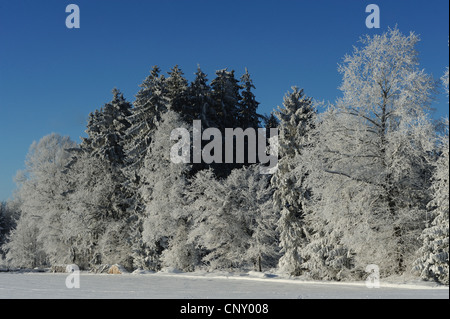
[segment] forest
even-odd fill
[[[186,79],[180,67],[176,65],[165,74],[155,65],[141,85],[133,103],[128,102],[118,88],[112,91],[112,100],[90,114],[84,137],[80,143],[55,133],[43,137],[31,145],[25,163],[25,169],[16,173],[17,188],[12,199],[0,205],[0,265],[19,268],[44,268],[56,265],[76,264],[83,270],[95,270],[106,264],[119,264],[129,270],[141,269],[157,271],[167,266],[184,271],[252,269],[258,271],[275,270],[286,274],[320,280],[360,280],[366,277],[366,265],[377,264],[383,277],[407,274],[449,285],[449,148],[448,119],[433,122],[431,106],[437,94],[448,94],[449,75],[447,67],[438,81],[421,69],[416,48],[420,38],[414,32],[404,35],[395,27],[381,35],[364,36],[339,65],[341,95],[335,102],[325,105],[296,86],[287,92],[281,105],[270,114],[259,114],[254,82],[247,70],[240,77],[227,69],[217,71],[212,81],[199,67],[192,82]],[[278,168],[271,174],[261,174],[261,164],[251,162],[247,152],[243,163],[209,163],[205,162],[175,163],[170,159],[170,151],[175,142],[169,137],[175,128],[184,128],[193,134],[192,122],[201,119],[202,129],[215,128],[225,135],[226,128],[278,129]]]

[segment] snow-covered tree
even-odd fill
[[[131,195],[130,190],[126,187],[127,183],[124,169],[126,161],[124,147],[127,137],[127,130],[131,127],[127,119],[131,114],[131,104],[127,102],[122,93],[117,89],[112,89],[113,98],[111,102],[105,104],[101,109],[91,113],[89,119],[86,130],[88,137],[83,139],[79,149],[72,150],[74,155],[74,160],[76,160],[79,151],[88,153],[90,157],[96,157],[105,164],[100,169],[101,171],[108,170],[107,174],[113,175],[115,182],[112,187],[113,195],[109,198],[116,211],[127,211]]]
[[[189,188],[188,195],[192,201],[189,206],[192,211],[194,223],[189,239],[198,246],[199,251],[203,252],[202,261],[211,269],[217,269],[246,267],[252,265],[259,271],[264,267],[273,267],[277,259],[275,223],[277,216],[272,207],[271,200],[272,191],[268,186],[267,177],[259,174],[258,166],[233,170],[230,176],[224,180],[217,180],[211,170],[205,170],[198,173],[193,180]]]
[[[39,234],[39,230],[33,217],[29,215],[26,215],[21,217],[17,224],[16,228],[11,231],[10,239],[4,246],[5,251],[7,251],[6,260],[9,264],[15,267],[28,268],[33,268],[47,264],[46,255],[43,248],[42,242],[38,240]]]
[[[123,148],[130,125],[127,119],[131,112],[131,104],[127,102],[119,90],[113,89],[113,100],[90,115],[86,131],[87,135],[79,147],[71,149],[72,159],[65,171],[70,181],[70,185],[67,189],[66,193],[70,206],[66,213],[67,223],[72,226],[64,233],[71,243],[71,262],[76,263],[81,267],[91,267],[105,262],[118,263],[130,268],[130,254],[115,255],[111,257],[113,251],[119,250],[124,251],[129,247],[126,236],[130,233],[123,224],[127,223],[130,216],[129,202],[132,195],[126,187],[126,178],[123,170],[126,160],[125,153]],[[111,234],[118,234],[111,230],[121,228],[121,237],[125,238],[118,244],[118,237],[112,239]],[[108,245],[107,249],[102,245]],[[110,248],[115,245],[115,249]]]
[[[270,130],[270,128],[278,128],[279,122],[279,121],[275,115],[274,111],[273,113],[272,111],[270,115],[265,115],[264,118],[264,128],[265,126],[266,130]]]
[[[88,152],[79,155],[71,164],[67,172],[71,184],[67,191],[67,201],[71,204],[65,215],[65,222],[64,237],[71,243],[70,261],[83,268],[89,268],[93,266],[114,261],[113,263],[119,263],[126,267],[131,268],[131,253],[119,256],[114,252],[118,250],[125,252],[129,247],[127,235],[131,232],[126,228],[130,215],[118,205],[117,192],[117,177],[116,172],[108,162],[104,161]],[[109,247],[114,246],[114,250]],[[120,234],[117,229],[121,230]]]
[[[0,202],[0,249],[2,248],[1,247],[5,242],[6,235],[10,228],[10,218],[9,213],[6,208],[6,202]],[[2,253],[1,249],[0,253]]]
[[[81,147],[88,150],[92,156],[96,156],[109,162],[115,166],[123,165],[125,161],[125,156],[123,148],[124,141],[127,129],[131,126],[126,117],[131,116],[131,104],[125,100],[122,93],[117,89],[112,89],[113,97],[112,101],[104,105],[104,107],[90,114],[86,132],[89,136],[83,139]]]
[[[198,67],[197,71],[195,74],[195,78],[190,84],[188,90],[188,98],[190,107],[192,111],[192,119],[186,119],[190,124],[193,119],[198,119],[202,120],[202,126],[209,127],[213,126],[209,122],[211,108],[213,104],[210,95],[210,87],[208,83],[207,75]]]
[[[182,70],[176,64],[168,73],[169,76],[166,80],[166,95],[168,100],[168,104],[171,110],[184,116],[190,117],[191,110],[189,109],[187,92],[188,86],[188,81],[184,78]]]
[[[441,154],[436,164],[436,169],[434,173],[432,188],[433,198],[429,205],[432,210],[432,214],[433,222],[423,232],[421,236],[423,244],[418,253],[420,257],[416,261],[414,267],[414,271],[418,272],[422,278],[429,280],[433,280],[449,285],[449,191],[449,150],[448,119],[447,121],[447,134],[442,139],[442,147]]]
[[[16,222],[20,215],[20,209],[18,205],[17,201],[11,200],[7,202],[0,202],[0,261],[5,257],[6,251],[2,246],[7,243],[9,236],[10,232],[16,227]]]
[[[216,78],[211,81],[211,90],[212,88],[211,96],[213,103],[212,107],[214,111],[212,118],[208,121],[215,127],[220,129],[236,127],[237,113],[238,106],[241,100],[239,81],[235,77],[234,71],[228,71],[226,69],[216,71]]]
[[[441,79],[443,83],[445,91],[446,91],[448,97],[449,93],[449,69],[447,66],[447,69],[444,74],[444,75]]]
[[[17,180],[19,186],[16,195],[20,203],[20,217],[16,229],[11,233],[10,242],[6,245],[9,251],[7,257],[14,265],[32,267],[41,266],[47,262],[51,264],[65,262],[68,258],[70,245],[62,236],[62,229],[66,226],[63,217],[68,208],[68,203],[65,196],[68,180],[63,172],[64,168],[70,162],[70,154],[66,150],[75,147],[75,143],[68,138],[53,133],[44,137],[38,142],[32,144],[25,163],[26,169],[18,173]]]
[[[187,236],[185,230],[189,216],[187,216],[183,201],[183,191],[186,185],[186,175],[189,170],[189,164],[175,163],[171,157],[171,150],[175,143],[171,138],[172,131],[176,129],[183,129],[189,133],[188,127],[183,122],[180,115],[173,111],[163,114],[161,120],[158,124],[151,144],[144,160],[144,165],[140,173],[143,179],[143,183],[140,190],[145,208],[143,220],[143,242],[150,248],[151,254],[148,258],[146,267],[157,269],[162,266],[170,266],[186,270],[192,269],[192,262],[189,258],[194,256],[187,244],[187,237],[181,238],[183,236]],[[164,254],[161,261],[160,256],[164,250]],[[185,251],[186,256],[181,252]]]
[[[257,112],[258,107],[260,103],[256,101],[256,98],[252,90],[256,89],[247,68],[244,75],[241,78],[241,82],[242,94],[241,92],[242,99],[239,104],[237,115],[237,126],[244,129],[249,128],[253,128],[257,129],[259,127],[260,121],[261,116]]]
[[[418,247],[418,239],[424,223],[424,210],[429,199],[428,184],[430,169],[427,158],[432,149],[434,132],[426,114],[435,88],[434,80],[418,67],[418,55],[415,47],[419,40],[416,34],[403,35],[398,29],[391,29],[382,35],[368,36],[361,39],[362,46],[354,48],[353,54],[346,56],[339,69],[344,78],[341,87],[344,96],[325,112],[315,133],[314,146],[307,161],[311,166],[308,182],[311,186],[314,199],[312,220],[315,230],[315,236],[304,252],[310,256],[317,256],[318,249],[328,251],[322,259],[310,261],[307,267],[320,277],[338,278],[343,270],[355,266],[355,272],[363,273],[368,264],[379,264],[382,275],[401,274],[412,260],[413,253]]]
[[[160,67],[154,66],[150,74],[140,86],[141,88],[137,94],[134,106],[131,111],[131,115],[126,118],[131,125],[127,132],[127,140],[124,146],[128,165],[131,171],[137,170],[142,166],[142,162],[144,158],[151,141],[152,134],[155,128],[156,123],[160,120],[161,116],[168,108],[165,83],[166,81],[164,75],[160,75]]]
[[[293,91],[284,97],[283,107],[278,109],[276,115],[280,122],[278,126],[279,130],[279,156],[278,169],[272,178],[272,184],[275,190],[274,195],[274,206],[281,214],[277,224],[280,235],[280,243],[282,256],[279,262],[279,269],[292,275],[300,275],[302,262],[301,251],[306,244],[308,233],[304,220],[306,211],[305,202],[309,200],[310,193],[304,183],[307,172],[304,168],[301,157],[305,148],[309,147],[310,133],[313,128],[316,111],[310,98],[305,96],[303,91],[294,86]]]
[[[132,246],[131,237],[132,231],[131,224],[132,220],[127,216],[124,218],[117,218],[113,219],[111,218],[105,221],[104,230],[98,240],[98,247],[95,251],[101,259],[101,264],[119,264],[129,270],[134,270],[134,262],[132,252]]]
[[[449,195],[448,191],[449,187],[449,149],[448,118],[446,121],[446,131],[441,138],[440,158],[435,163],[435,171],[433,177],[432,189],[433,199],[429,204],[432,214],[433,221],[423,232],[421,236],[423,244],[418,253],[419,257],[416,261],[414,265],[413,271],[418,272],[422,278],[429,280],[433,280],[449,285]],[[448,97],[449,91],[449,72],[448,67],[442,79],[442,80],[445,89]]]
[[[144,159],[152,142],[152,137],[156,128],[157,123],[161,120],[161,116],[169,109],[166,87],[166,79],[164,75],[160,75],[160,67],[154,66],[150,74],[140,86],[141,88],[137,94],[130,116],[126,117],[131,126],[126,132],[126,140],[124,146],[126,158],[126,166],[123,170],[124,174],[127,178],[124,184],[128,200],[127,209],[132,219],[130,226],[131,228],[130,239],[132,243],[132,255],[134,267],[140,268],[145,267],[148,251],[146,246],[142,239],[142,219],[145,207],[139,189],[143,185],[142,178],[139,174],[144,163]]]

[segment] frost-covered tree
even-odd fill
[[[5,243],[5,239],[7,235],[7,232],[11,229],[10,224],[10,215],[6,207],[6,202],[0,202],[0,248],[1,250],[1,246]]]
[[[278,128],[279,122],[279,121],[275,115],[274,111],[273,113],[272,111],[270,115],[265,115],[264,118],[264,128],[265,126],[266,130],[270,130],[270,128]]]
[[[412,261],[413,252],[418,248],[418,238],[423,227],[424,210],[429,199],[428,189],[430,170],[427,158],[432,149],[434,132],[426,114],[435,88],[434,80],[419,68],[418,57],[415,47],[419,40],[416,34],[403,35],[398,29],[391,29],[382,35],[368,36],[361,39],[361,46],[355,47],[352,55],[347,55],[339,69],[344,78],[340,88],[344,96],[324,113],[314,136],[314,147],[307,162],[311,165],[309,180],[314,198],[312,224],[315,229],[315,236],[304,253],[317,258],[319,251],[325,252],[322,258],[311,260],[307,267],[319,277],[337,278],[350,267],[356,272],[364,273],[365,267],[370,264],[378,264],[382,275],[401,274]]]
[[[140,86],[141,88],[137,94],[130,116],[126,117],[131,126],[126,132],[126,140],[124,147],[126,158],[126,166],[123,170],[124,174],[127,178],[124,184],[129,199],[127,204],[129,213],[132,217],[130,239],[133,244],[132,252],[133,264],[139,268],[145,266],[148,251],[142,239],[142,219],[145,207],[142,199],[140,196],[139,188],[143,185],[142,178],[139,174],[144,163],[144,159],[150,146],[157,123],[161,120],[161,116],[168,110],[168,99],[166,95],[166,79],[164,75],[160,75],[160,67],[154,66],[150,74]]]
[[[251,238],[249,242],[249,247],[247,253],[248,261],[252,263],[256,271],[262,272],[264,268],[271,268],[276,266],[280,257],[279,247],[279,235],[276,229],[276,224],[279,219],[279,213],[273,207],[273,190],[268,177],[259,175],[260,173],[258,165],[248,168],[243,168],[234,172],[239,175],[237,179],[239,181],[241,178],[246,179],[247,183],[242,180],[244,187],[244,197],[248,202],[248,211],[253,215],[250,224],[249,228],[251,232]],[[249,199],[252,193],[255,195],[254,200]]]
[[[447,285],[449,284],[449,195],[448,191],[449,187],[449,149],[448,118],[446,121],[446,131],[441,138],[441,143],[440,156],[435,165],[435,171],[433,177],[432,189],[433,199],[429,204],[432,214],[433,221],[423,232],[421,236],[423,244],[418,253],[419,257],[416,261],[414,265],[413,271],[418,272],[422,278],[429,280],[434,280]],[[447,96],[449,92],[449,74],[448,67],[442,79]]]
[[[113,175],[115,182],[112,188],[114,191],[113,195],[110,199],[116,211],[124,211],[128,209],[130,197],[131,197],[130,190],[125,187],[127,181],[125,174],[126,155],[124,149],[124,145],[127,140],[127,131],[131,125],[127,119],[131,114],[131,104],[127,102],[122,93],[117,89],[113,89],[113,98],[111,102],[107,103],[98,111],[92,112],[88,122],[86,132],[88,137],[84,138],[80,146],[81,150],[88,153],[90,157],[95,157],[101,160],[104,164],[105,168],[100,169],[103,171],[107,168],[108,174]]]
[[[423,244],[418,253],[420,257],[416,261],[414,267],[414,271],[418,272],[422,278],[429,280],[434,280],[447,285],[449,284],[449,184],[449,150],[448,119],[447,122],[447,133],[442,139],[442,147],[441,154],[436,164],[436,169],[434,173],[432,188],[433,198],[429,205],[432,210],[432,214],[433,222],[423,232],[421,236]]]
[[[186,120],[190,123],[193,119],[199,119],[202,121],[202,125],[206,127],[212,127],[211,123],[209,123],[211,108],[213,104],[210,94],[210,87],[208,83],[207,75],[198,67],[197,71],[195,74],[195,78],[190,84],[188,90],[188,97],[190,108],[192,112],[192,118]]]
[[[260,103],[256,101],[256,98],[252,90],[256,89],[247,68],[244,75],[241,78],[241,85],[242,91],[241,93],[242,99],[239,104],[237,114],[237,120],[238,126],[244,129],[249,128],[253,128],[257,129],[259,127],[260,121],[261,116],[257,112],[258,107]]]
[[[123,165],[125,161],[125,156],[123,146],[127,129],[131,126],[126,117],[131,116],[131,104],[126,101],[122,93],[117,89],[112,89],[113,98],[111,102],[105,104],[104,107],[90,114],[86,131],[88,137],[83,139],[81,147],[89,151],[92,156],[96,156],[109,162],[115,166]]]
[[[235,77],[234,71],[228,71],[226,69],[216,71],[216,78],[211,81],[211,90],[212,88],[211,96],[213,103],[212,108],[214,112],[209,122],[215,127],[220,129],[236,127],[237,115],[238,106],[242,98],[240,94],[240,88],[239,82]]]
[[[63,137],[57,134],[51,134],[44,137],[38,142],[32,144],[25,163],[26,169],[18,173],[17,180],[19,187],[16,193],[17,199],[20,203],[20,217],[16,228],[11,234],[7,247],[9,251],[6,257],[15,265],[29,267],[41,266],[48,263],[52,264],[65,262],[69,255],[70,244],[62,237],[62,231],[65,227],[64,214],[70,206],[65,196],[68,180],[63,172],[65,167],[70,162],[70,154],[66,150],[75,147],[75,143],[67,137]]]
[[[445,91],[446,91],[448,97],[449,93],[449,69],[447,66],[447,69],[444,74],[444,75],[441,79],[443,83]]]
[[[63,233],[71,245],[70,262],[74,263],[83,268],[87,268],[106,263],[119,263],[126,267],[131,268],[131,253],[125,253],[129,249],[128,235],[131,231],[126,227],[131,216],[117,204],[117,177],[116,172],[109,163],[93,156],[88,151],[79,155],[71,164],[67,174],[71,183],[66,196],[70,206],[65,214],[65,221],[66,227]],[[115,252],[119,250],[123,252],[120,256]]]
[[[171,110],[177,113],[181,114],[187,118],[192,117],[188,102],[187,90],[188,88],[188,81],[184,78],[182,70],[176,64],[168,73],[169,76],[166,80],[166,95],[168,100],[168,104]]]
[[[21,217],[17,224],[16,228],[11,231],[10,237],[10,241],[5,244],[3,248],[7,251],[6,258],[7,263],[14,267],[27,268],[33,268],[48,264],[45,252],[43,248],[42,242],[38,240],[39,234],[39,230],[34,219],[30,215],[26,215]]]
[[[152,134],[155,128],[156,123],[160,120],[161,116],[168,108],[168,104],[166,94],[166,80],[164,75],[160,75],[160,67],[154,66],[150,74],[140,86],[141,88],[137,94],[134,106],[131,111],[131,115],[126,118],[131,125],[127,132],[127,140],[124,147],[127,158],[128,169],[134,172],[142,166],[142,162],[144,158],[151,141]]]
[[[183,122],[180,115],[173,111],[169,111],[163,114],[161,120],[158,124],[151,144],[144,160],[144,165],[140,173],[143,179],[143,183],[140,189],[141,196],[145,206],[142,237],[144,242],[150,249],[151,254],[147,258],[147,264],[142,266],[157,269],[163,266],[170,266],[185,270],[190,270],[192,266],[192,259],[195,254],[187,244],[186,229],[189,217],[186,213],[183,200],[183,191],[186,185],[186,176],[190,165],[173,161],[171,157],[171,150],[175,143],[171,139],[172,131],[176,129],[183,129],[189,133],[188,127]],[[159,258],[164,251],[162,259]],[[188,144],[186,149],[190,150]]]
[[[272,178],[272,184],[275,190],[273,198],[274,207],[281,215],[277,223],[280,236],[280,243],[282,256],[279,262],[279,267],[282,271],[296,276],[301,274],[301,265],[303,261],[301,255],[302,248],[306,245],[308,233],[304,220],[306,211],[305,202],[309,200],[309,191],[304,182],[307,172],[304,167],[301,157],[305,148],[309,147],[310,133],[313,128],[316,111],[310,98],[305,96],[303,90],[294,87],[292,92],[285,96],[283,106],[275,113],[279,120],[279,156],[278,169]]]
[[[103,263],[118,263],[130,268],[130,254],[115,255],[111,258],[112,252],[118,250],[123,251],[127,249],[129,231],[122,225],[120,245],[118,237],[114,238],[107,235],[118,234],[111,230],[119,228],[118,224],[126,224],[130,216],[129,202],[132,195],[126,186],[126,179],[123,169],[126,161],[125,152],[123,147],[130,124],[127,119],[131,112],[131,104],[127,102],[119,90],[113,89],[113,100],[90,115],[86,131],[87,135],[79,147],[71,150],[73,157],[71,163],[67,166],[65,171],[70,180],[70,184],[66,192],[70,207],[66,213],[67,221],[71,226],[65,234],[69,239],[72,245],[70,259],[81,267],[87,268]],[[108,245],[107,250],[103,245]],[[115,245],[115,249],[110,248]]]
[[[6,249],[2,246],[7,243],[9,236],[10,232],[16,227],[16,222],[20,215],[20,209],[18,205],[17,201],[11,200],[7,202],[0,202],[0,261],[4,258],[6,254]]]
[[[190,235],[190,241],[197,245],[202,254],[202,261],[211,269],[221,269],[245,267],[252,265],[259,271],[264,267],[273,267],[277,259],[277,241],[275,229],[275,223],[277,216],[272,207],[271,200],[272,191],[268,186],[267,177],[259,174],[258,166],[233,170],[230,176],[223,180],[217,180],[211,170],[205,170],[198,173],[193,180],[189,188],[188,195],[192,200],[189,206],[192,211],[194,223],[193,229]]]

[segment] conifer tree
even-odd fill
[[[102,245],[109,245],[112,239],[106,240],[121,223],[122,225],[121,232],[124,237],[130,232],[124,225],[130,217],[129,203],[132,196],[125,186],[126,180],[123,169],[125,164],[125,153],[123,147],[126,137],[127,129],[131,126],[127,119],[131,112],[131,104],[127,102],[119,90],[113,89],[113,100],[90,115],[86,131],[88,137],[84,138],[78,149],[71,150],[74,155],[66,170],[72,185],[67,192],[71,206],[68,210],[67,216],[80,216],[68,222],[74,231],[70,234],[73,247],[72,254],[73,262],[77,261],[80,266],[91,267],[111,260],[111,253],[115,250],[119,250],[128,245],[124,238],[119,244],[115,239],[116,249],[106,248]],[[115,255],[116,262],[120,261],[124,266],[129,267],[130,263],[130,254],[122,256]]]
[[[210,114],[213,103],[212,103],[210,91],[211,89],[208,83],[207,75],[198,67],[197,71],[195,74],[195,78],[190,84],[188,91],[188,96],[190,108],[192,112],[191,116],[192,118],[186,120],[190,123],[195,119],[200,119],[202,122],[202,126],[207,127],[211,127],[210,118]]]
[[[246,68],[245,73],[241,78],[242,99],[239,104],[237,113],[238,121],[238,126],[244,129],[248,128],[252,128],[256,129],[259,127],[260,121],[261,116],[257,112],[259,104],[256,100],[255,94],[251,91],[255,89],[255,87],[249,73]]]
[[[237,119],[238,119],[237,111],[239,103],[242,98],[240,94],[240,88],[238,80],[235,77],[234,71],[227,71],[227,69],[216,71],[216,78],[210,82],[212,91],[211,96],[214,103],[212,106],[214,111],[213,118],[210,122],[215,127],[221,129],[238,127]]]
[[[123,148],[125,142],[126,130],[131,126],[126,117],[131,116],[131,104],[125,100],[122,93],[117,89],[112,90],[113,100],[100,109],[90,114],[86,131],[88,137],[84,138],[80,147],[92,153],[92,156],[96,156],[109,162],[114,166],[122,166],[125,161],[125,156]]]
[[[432,222],[423,232],[421,236],[423,243],[418,252],[419,258],[415,261],[413,270],[419,273],[422,278],[429,280],[434,280],[447,285],[449,284],[449,195],[448,191],[449,187],[449,149],[448,118],[446,121],[446,131],[441,138],[441,148],[439,158],[435,164],[435,170],[432,181],[432,201],[427,205],[431,210]],[[441,78],[448,97],[449,87],[449,72],[447,67],[446,74]]]
[[[149,75],[140,86],[141,88],[137,95],[131,113],[127,118],[131,125],[127,132],[127,138],[124,147],[126,158],[126,166],[123,170],[127,180],[124,186],[128,194],[128,213],[131,217],[130,224],[130,240],[132,243],[132,251],[133,265],[138,268],[142,268],[146,267],[146,259],[149,252],[142,238],[142,220],[145,208],[139,189],[143,184],[140,174],[142,168],[144,164],[144,159],[151,144],[156,127],[162,116],[169,108],[166,86],[166,80],[165,76],[160,74],[160,70],[158,66],[154,66]]]
[[[274,113],[273,111],[270,115],[265,115],[264,118],[264,127],[267,129],[265,130],[270,130],[270,128],[278,128],[279,122],[277,118]]]
[[[423,243],[418,252],[419,256],[414,265],[414,271],[418,272],[423,279],[436,281],[448,285],[449,283],[449,182],[449,151],[448,120],[447,122],[447,133],[442,139],[442,149],[441,154],[436,164],[436,169],[434,173],[432,187],[433,199],[428,205],[431,209],[432,222],[423,232],[421,236]]]
[[[279,154],[280,158],[277,171],[271,180],[275,189],[274,198],[274,207],[280,211],[281,216],[278,222],[278,229],[280,233],[281,257],[279,264],[280,269],[292,275],[301,275],[301,249],[307,244],[307,232],[304,220],[306,207],[305,203],[309,198],[309,192],[304,183],[305,174],[300,157],[304,148],[308,146],[310,132],[313,128],[313,124],[315,113],[311,98],[305,96],[303,91],[294,86],[293,92],[286,95],[284,99],[283,108],[279,108],[276,114],[279,120]]]
[[[182,114],[186,118],[190,117],[191,110],[189,109],[187,92],[188,86],[188,82],[183,76],[184,74],[177,64],[168,73],[169,76],[166,80],[166,94],[169,108],[175,112]]]
[[[156,124],[160,119],[162,114],[168,110],[168,101],[166,95],[166,80],[164,75],[160,75],[160,70],[158,66],[154,66],[150,74],[140,86],[141,88],[136,96],[136,100],[131,111],[131,115],[126,118],[131,125],[127,132],[127,140],[125,146],[125,151],[129,170],[134,172],[142,166],[143,159],[151,142],[151,138]]]

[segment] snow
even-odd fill
[[[71,264],[66,266],[66,271],[64,272],[68,273],[71,273],[77,271],[79,271],[79,267],[78,266],[74,264]]]
[[[114,298],[125,299],[129,298],[136,299],[449,299],[449,288],[430,283],[390,283],[381,281],[381,287],[377,289],[368,289],[363,282],[342,283],[332,282],[306,281],[279,276],[267,273],[263,274],[254,272],[242,273],[214,272],[210,273],[204,272],[186,273],[167,271],[155,273],[137,272],[133,274],[118,275],[96,274],[81,272],[79,289],[68,289],[65,285],[67,274],[39,273],[0,273],[0,299],[26,299],[30,298],[43,299],[110,299]]]
[[[183,272],[173,267],[163,267],[165,268],[161,269],[160,273],[167,273],[172,274],[181,273]]]

